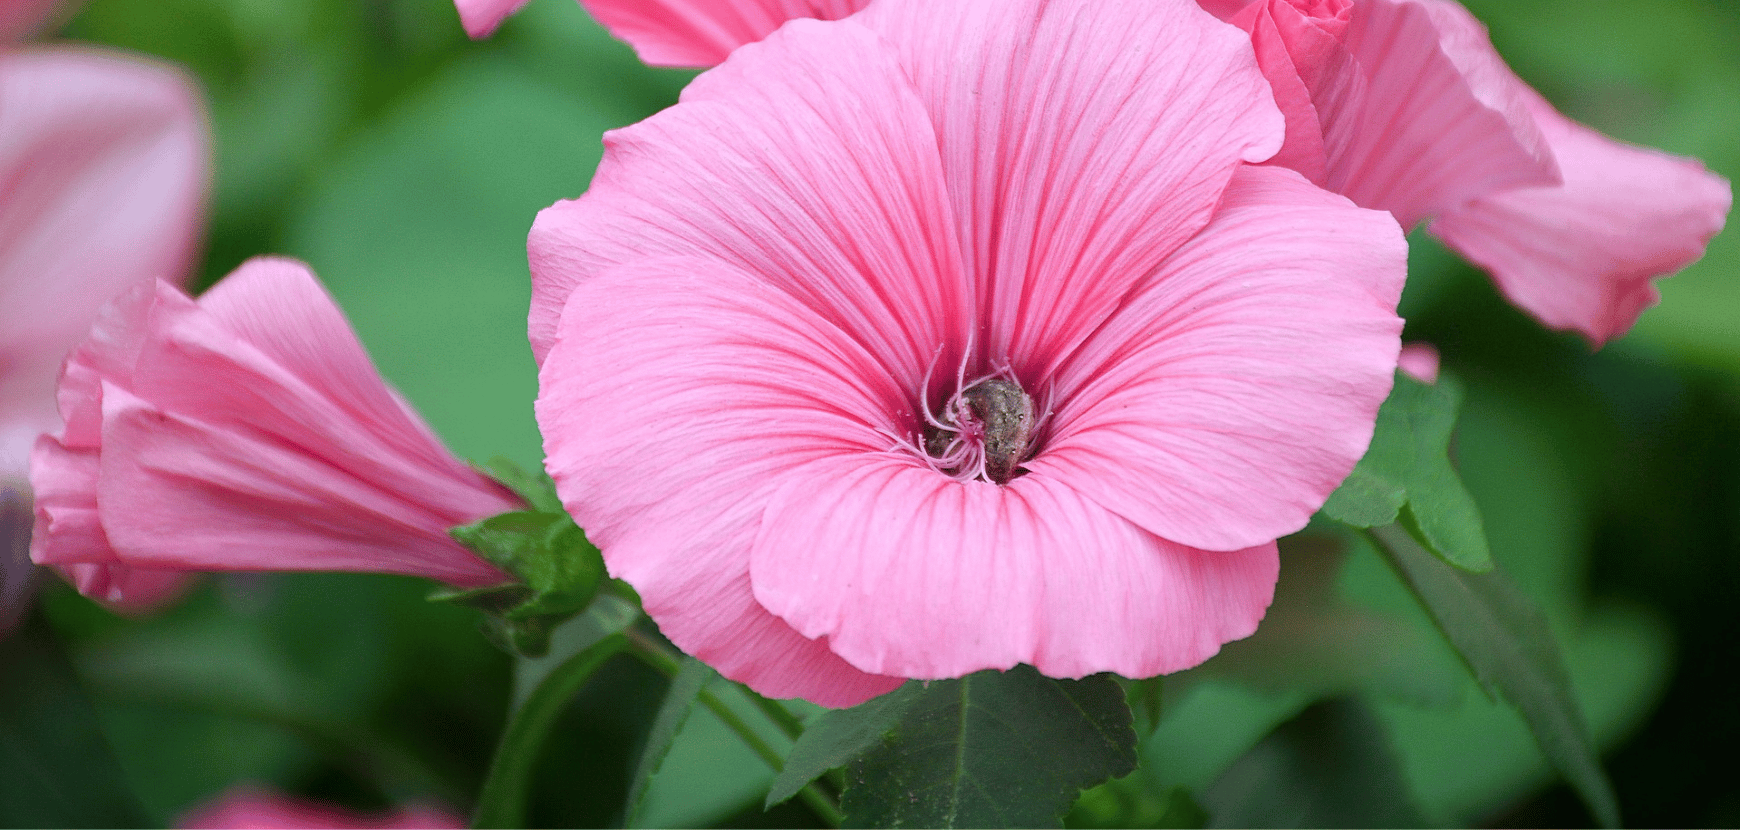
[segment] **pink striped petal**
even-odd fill
[[[881,33],[898,51],[936,130],[969,275],[974,279],[981,319],[979,344],[992,362],[1015,359],[1018,373],[1042,372],[1110,315],[1135,280],[1206,224],[1238,162],[1266,160],[1280,148],[1284,127],[1243,33],[1217,22],[1189,0],[970,0],[940,4],[930,0],[879,0],[856,18]]]
[[[1318,105],[1334,105],[1335,87],[1357,73],[1342,42],[1353,11],[1353,0],[1267,0],[1251,3],[1229,21],[1250,33],[1260,68],[1268,80],[1286,121],[1285,145],[1268,163],[1297,170],[1318,185],[1325,181],[1327,160],[1323,124],[1318,114]]]
[[[751,572],[757,600],[808,637],[825,637],[835,652],[865,671],[919,678],[957,677],[976,670],[1029,663],[1048,676],[1077,677],[1107,669],[1134,678],[1192,667],[1216,653],[1221,644],[1252,634],[1271,600],[1279,563],[1273,542],[1237,552],[1200,552],[1160,540],[1083,497],[1072,487],[1037,471],[1002,487],[984,482],[957,482],[904,457],[838,457],[819,460],[795,472],[774,497],[755,542]]]
[[[854,24],[797,21],[765,42],[743,48],[726,64],[696,79],[678,106],[606,137],[606,155],[586,195],[541,211],[529,239],[534,298],[529,327],[535,355],[548,351],[563,304],[574,287],[616,264],[643,257],[696,256],[739,268],[790,294],[864,344],[893,375],[914,389],[940,348],[957,352],[970,318],[932,131],[900,68],[872,33]]]
[[[1399,350],[1401,321],[1394,313],[1405,271],[1406,244],[1394,220],[1385,213],[1355,208],[1344,199],[1311,186],[1291,170],[1255,166],[1240,171],[1211,226],[1173,257],[1079,353],[1052,388],[1051,399],[1068,403],[1058,409],[1045,450],[1025,465],[1035,473],[1054,477],[1157,536],[1193,547],[1224,551],[1251,547],[1300,529],[1363,455],[1371,437],[1377,409],[1389,392]]]
[[[1553,158],[1509,72],[1487,41],[1484,27],[1458,5],[1437,0],[1360,0],[1347,33],[1346,46],[1358,61],[1365,85],[1361,93],[1338,102],[1318,102],[1325,128],[1329,157],[1328,186],[1362,206],[1391,211],[1405,228],[1474,197],[1505,188],[1556,184],[1559,180]]]
[[[651,260],[598,275],[574,288],[557,341],[541,368],[538,419],[546,438],[547,466],[568,509],[602,551],[613,575],[635,585],[648,612],[674,644],[768,696],[799,696],[829,706],[851,705],[893,688],[897,680],[863,674],[840,660],[821,642],[803,637],[755,603],[749,583],[749,550],[771,492],[789,471],[815,458],[884,452],[908,426],[892,419],[908,402],[879,360],[834,323],[765,281],[715,261]]]
[[[472,39],[481,39],[490,36],[506,19],[525,5],[528,0],[454,0],[458,12],[463,26]]]
[[[709,67],[723,62],[737,47],[764,39],[786,21],[800,18],[841,19],[861,9],[870,0],[579,0],[613,35],[630,44],[645,63],[656,66]]]
[[[447,454],[421,420],[381,380],[339,312],[305,266],[292,261],[262,258],[248,262],[196,303],[164,283],[136,288],[111,307],[69,361],[60,394],[67,429],[38,442],[31,469],[39,516],[31,555],[40,563],[105,563],[164,570],[352,570],[415,574],[470,588],[503,581],[503,575],[446,536],[447,528],[520,507],[506,491]]]
[[[1729,183],[1696,160],[1617,142],[1560,115],[1529,90],[1530,111],[1546,136],[1564,177],[1562,186],[1522,188],[1489,194],[1444,212],[1429,225],[1430,232],[1489,272],[1510,301],[1551,327],[1578,331],[1597,346],[1628,331],[1642,311],[1660,300],[1653,280],[1676,272],[1703,256],[1708,241],[1723,228],[1733,198]]]
[[[208,131],[198,92],[184,73],[161,64],[94,48],[25,49],[0,55],[0,221],[0,437],[0,475],[22,474],[33,435],[56,425],[53,407],[55,376],[67,351],[81,340],[102,304],[130,285],[159,278],[181,280],[194,254],[209,171]]]

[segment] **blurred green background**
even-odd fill
[[[523,240],[537,209],[582,192],[600,156],[600,134],[670,105],[688,74],[644,68],[570,0],[534,0],[489,41],[466,41],[449,0],[93,0],[60,33],[185,64],[206,90],[216,134],[216,171],[201,286],[261,252],[306,259],[339,299],[382,369],[462,456],[539,462],[533,367],[523,334],[529,287]],[[1418,233],[1404,308],[1410,339],[1434,342],[1470,390],[1457,445],[1460,467],[1484,510],[1496,557],[1549,613],[1631,825],[1740,826],[1740,708],[1733,702],[1740,565],[1740,234],[1716,238],[1706,259],[1662,285],[1664,299],[1629,336],[1593,354],[1574,336],[1546,332],[1502,301],[1485,278]],[[0,758],[9,779],[0,824],[95,825],[160,825],[240,780],[366,809],[422,799],[468,808],[507,707],[511,663],[476,634],[469,611],[424,602],[425,583],[358,575],[241,575],[210,579],[181,606],[145,621],[120,621],[54,584],[26,630],[0,645],[10,730],[45,747],[40,756]],[[1576,826],[1591,820],[1549,772],[1515,714],[1482,696],[1385,565],[1369,551],[1328,552],[1298,543],[1284,553],[1282,595],[1302,599],[1254,641],[1169,684],[1165,720],[1144,747],[1145,769],[1077,821],[1174,821],[1127,791],[1185,786],[1220,824],[1376,822],[1398,814],[1359,811],[1395,796],[1432,824]],[[1731,180],[1740,172],[1740,4],[1732,0],[1477,0],[1469,3],[1517,71],[1569,114],[1623,139],[1700,157]],[[533,823],[578,826],[620,823],[628,773],[665,681],[627,661],[612,665],[570,708],[540,770]],[[768,774],[707,715],[696,715],[654,785],[645,819],[650,824],[772,826],[813,821],[803,808],[758,809]],[[1299,772],[1335,742],[1284,740],[1328,728],[1350,730],[1370,751],[1335,755],[1349,775],[1324,779]],[[24,779],[59,793],[20,800]]]

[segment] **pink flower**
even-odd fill
[[[31,443],[60,424],[54,408],[55,377],[68,351],[86,336],[99,307],[126,287],[158,279],[181,280],[196,250],[210,163],[208,127],[196,88],[182,72],[155,62],[103,50],[59,47],[17,49],[0,56],[0,189],[0,486],[25,480]],[[183,577],[157,572],[102,573],[96,566],[68,566],[82,583],[108,582],[98,594],[116,599],[123,609],[139,609],[179,593]],[[7,605],[23,601],[27,570],[6,567],[0,593]],[[46,4],[11,5],[4,23],[10,33],[36,25],[24,18],[50,11]],[[29,493],[16,494],[28,510]]]
[[[1405,244],[1393,219],[1317,188],[1289,169],[1249,166],[1279,149],[1284,128],[1243,36],[1184,0],[880,0],[861,15],[840,22],[796,21],[695,80],[676,107],[606,137],[606,156],[587,195],[542,211],[529,238],[535,292],[529,332],[542,369],[538,411],[551,472],[567,507],[675,644],[766,694],[846,706],[892,688],[901,677],[941,678],[1026,662],[1055,677],[1106,671],[1141,677],[1193,666],[1255,628],[1273,594],[1277,537],[1300,529],[1363,454],[1396,366]]]
[[[1431,384],[1436,383],[1440,370],[1440,355],[1436,348],[1427,343],[1411,343],[1403,346],[1398,361],[1398,369],[1423,383]]]
[[[528,0],[454,0],[462,24],[471,38],[478,39],[488,37],[499,27],[504,20],[525,5]]]
[[[647,64],[657,66],[708,67],[721,63],[737,46],[761,40],[785,22],[797,18],[841,19],[863,8],[870,0],[579,0],[612,34],[630,44]]]
[[[1732,199],[1728,183],[1692,160],[1616,142],[1565,118],[1512,73],[1492,47],[1481,24],[1451,0],[1260,0],[1250,3],[1205,0],[1205,4],[1251,33],[1260,62],[1288,119],[1288,144],[1278,159],[1362,205],[1392,211],[1406,228],[1430,218],[1429,231],[1490,273],[1508,298],[1550,327],[1580,331],[1596,346],[1623,333],[1660,297],[1652,281],[1695,262],[1724,223]]]
[[[451,456],[425,424],[380,378],[337,307],[301,262],[257,257],[195,301],[163,282],[137,287],[112,304],[67,363],[59,392],[64,431],[38,440],[30,465],[37,513],[31,557],[40,564],[89,567],[75,579],[81,591],[94,596],[116,585],[114,574],[133,571],[344,570],[418,575],[467,588],[507,581],[505,576],[447,537],[447,528],[524,506],[502,488]]]
[[[327,828],[334,830],[359,830],[397,828],[462,828],[466,826],[464,819],[451,811],[435,807],[411,805],[383,814],[359,814],[332,805],[288,796],[253,786],[242,785],[232,788],[215,800],[197,807],[181,816],[175,826],[195,830],[229,828],[236,830],[293,830]]]
[[[0,43],[16,42],[39,33],[72,4],[61,0],[2,0],[0,4]]]

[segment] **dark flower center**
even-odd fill
[[[980,478],[1003,485],[1018,474],[1018,465],[1029,456],[1034,444],[1039,420],[1033,399],[1016,382],[999,377],[990,377],[977,382],[954,395],[944,406],[940,415],[926,424],[923,447],[941,471],[962,479]]]

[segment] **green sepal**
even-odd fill
[[[551,629],[585,609],[597,594],[605,573],[601,555],[566,513],[530,510],[505,513],[450,529],[450,536],[485,560],[515,577],[516,582],[468,590],[445,589],[434,593],[431,600],[458,603],[479,609],[485,613],[485,633],[501,647],[524,656],[540,656],[547,651]]]
[[[559,513],[566,512],[555,490],[554,483],[542,469],[528,471],[512,460],[497,455],[482,463],[472,463],[475,469],[506,487],[525,500],[532,509],[540,512]]]
[[[1329,517],[1359,529],[1401,524],[1432,554],[1465,571],[1482,574],[1493,567],[1480,510],[1454,470],[1449,454],[1449,444],[1463,396],[1461,383],[1445,375],[1433,384],[1424,384],[1403,373],[1398,373],[1393,391],[1380,410],[1370,447],[1355,469],[1325,503],[1322,512]]]

